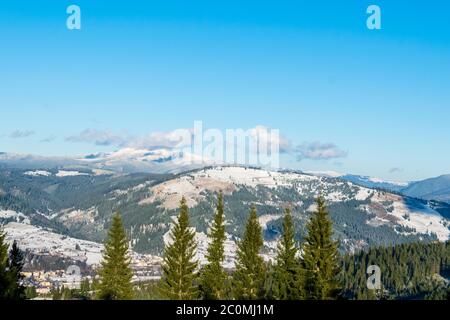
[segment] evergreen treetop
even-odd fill
[[[283,222],[283,233],[277,247],[277,251],[276,264],[274,270],[274,298],[282,300],[300,300],[303,296],[303,276],[300,264],[297,257],[298,249],[294,238],[295,234],[291,212],[289,208],[287,208]]]
[[[236,263],[236,268],[233,277],[233,286],[234,296],[236,299],[251,300],[259,299],[264,297],[265,264],[260,254],[263,244],[262,229],[258,221],[256,207],[253,206],[250,211],[250,214],[248,219],[243,237],[238,244]]]
[[[331,220],[327,211],[325,201],[321,196],[316,201],[317,208],[307,225],[307,229],[308,233],[304,240],[302,256],[302,266],[305,270],[305,293],[307,299],[320,300],[332,299],[337,297],[339,292],[339,286],[337,278],[340,268],[338,249],[338,242],[332,240],[333,229]]]
[[[6,296],[6,292],[9,286],[8,269],[8,246],[5,240],[6,235],[5,234],[1,228],[0,231],[0,300],[8,298]]]
[[[226,298],[226,287],[227,275],[222,266],[224,259],[224,243],[226,238],[225,229],[225,222],[223,202],[223,197],[221,193],[218,196],[216,212],[211,228],[209,231],[208,235],[211,242],[208,247],[206,256],[208,263],[203,269],[201,273],[201,283],[200,285],[202,298],[209,300],[222,300]]]
[[[119,213],[116,213],[113,218],[106,243],[103,255],[103,259],[99,273],[101,281],[98,285],[98,298],[105,300],[128,300],[133,299],[133,287],[131,282],[133,274],[130,265],[131,259],[129,253],[128,240],[123,226],[121,217]]]
[[[9,269],[8,271],[10,283],[8,291],[8,298],[14,300],[23,300],[26,298],[25,289],[22,282],[24,277],[22,274],[22,271],[24,263],[24,254],[19,248],[16,241],[14,241],[11,247],[9,254]]]
[[[198,266],[198,262],[194,260],[196,252],[197,245],[195,241],[195,232],[189,227],[189,210],[185,198],[183,197],[180,204],[180,212],[170,232],[171,243],[165,247],[162,270],[163,274],[160,284],[161,293],[165,298],[173,300],[191,300],[198,298],[198,289],[196,285],[196,270]]]

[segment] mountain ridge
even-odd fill
[[[0,223],[18,222],[25,223],[23,219],[28,219],[30,224],[50,228],[59,233],[73,237],[96,242],[103,242],[113,212],[120,211],[134,250],[139,253],[161,255],[172,220],[176,215],[180,198],[185,195],[191,211],[191,224],[196,228],[200,259],[208,246],[206,236],[213,213],[218,192],[223,192],[227,226],[228,250],[227,261],[232,265],[234,244],[241,236],[250,205],[257,205],[259,219],[264,232],[265,246],[262,254],[269,259],[274,254],[282,223],[284,208],[288,206],[292,209],[296,232],[296,238],[299,242],[305,233],[305,225],[314,209],[314,200],[320,193],[326,198],[334,224],[335,237],[341,239],[341,250],[352,252],[375,245],[422,241],[446,240],[450,237],[449,224],[450,206],[443,203],[426,201],[403,196],[376,189],[365,188],[337,178],[321,177],[296,172],[280,172],[240,166],[213,166],[176,174],[110,174],[92,171],[75,174],[62,174],[57,170],[46,173],[27,170],[0,170],[0,211],[14,210],[24,216],[0,215]]]

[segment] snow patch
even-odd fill
[[[58,177],[63,177],[80,176],[87,176],[90,174],[80,172],[78,171],[71,171],[59,170],[57,174],[55,175]]]
[[[277,214],[279,215],[275,215],[267,214],[268,215],[263,215],[258,218],[258,221],[262,228],[265,230],[267,229],[267,224],[272,221],[277,220],[284,216]]]
[[[36,170],[34,171],[30,171],[24,172],[24,175],[32,176],[36,177],[39,176],[47,176],[47,177],[52,175],[53,174],[47,171],[41,170]]]

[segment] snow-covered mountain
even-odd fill
[[[315,207],[314,200],[319,195],[325,196],[334,225],[335,236],[341,240],[341,250],[352,251],[374,245],[419,241],[448,240],[450,236],[449,224],[450,206],[440,202],[419,200],[381,190],[364,187],[342,179],[288,171],[279,172],[253,168],[233,166],[215,166],[174,174],[157,175],[140,173],[128,174],[110,174],[106,171],[46,170],[0,170],[0,224],[18,223],[27,224],[70,237],[95,242],[102,242],[106,234],[105,226],[109,223],[112,212],[121,211],[134,251],[160,256],[182,196],[186,197],[190,210],[192,225],[196,228],[199,247],[198,258],[202,259],[207,247],[207,234],[213,215],[218,192],[223,192],[227,227],[227,265],[232,266],[236,241],[241,237],[251,204],[257,206],[260,222],[264,230],[265,246],[263,253],[266,258],[273,256],[281,230],[284,207],[292,208],[298,240],[304,236],[306,223]]]
[[[100,169],[123,173],[145,172],[150,173],[176,173],[202,167],[211,164],[208,160],[194,154],[186,152],[164,148],[156,149],[144,149],[124,148],[112,152],[92,154],[75,157],[48,157],[31,155],[15,154],[0,152],[0,167],[9,168],[16,168],[37,169],[48,168],[85,169]]]
[[[28,154],[20,154],[12,153],[0,152],[0,168],[19,168],[28,169],[51,168],[69,166],[78,164],[76,160],[68,157],[52,157],[40,156]]]
[[[410,182],[405,182],[385,180],[383,179],[366,176],[347,174],[339,176],[340,178],[354,183],[360,185],[370,188],[378,188],[397,192],[409,186]]]
[[[105,172],[125,174],[130,173],[179,173],[208,166],[215,165],[210,161],[195,154],[166,148],[149,149],[124,148],[111,152],[106,152],[73,157],[48,157],[0,152],[0,168],[18,168],[34,170],[36,174],[47,169],[59,169],[63,171],[78,170],[82,172],[86,170],[94,170],[98,173]],[[402,193],[406,195],[427,200],[434,200],[450,202],[450,175],[446,175],[421,181],[407,182],[385,180],[374,177],[329,171],[303,171],[304,173],[320,177],[338,178],[368,188],[375,188]]]
[[[400,191],[409,196],[415,197],[428,200],[436,200],[445,202],[450,203],[450,175],[443,175],[441,176],[411,183],[405,188]]]
[[[190,153],[162,148],[153,150],[143,149],[125,148],[114,152],[106,153],[93,154],[85,156],[76,160],[89,167],[93,167],[128,173],[133,172],[168,173],[176,173],[202,167],[211,164],[200,156]]]
[[[369,188],[375,188],[384,189],[390,191],[399,192],[409,186],[412,182],[407,182],[387,180],[375,177],[365,176],[362,175],[346,174],[334,171],[304,171],[304,173],[311,174],[317,176],[327,177],[334,178],[338,178]]]

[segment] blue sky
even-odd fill
[[[446,1],[364,1],[360,0],[330,1],[133,1],[37,1],[5,0],[0,3],[0,108],[1,112],[0,151],[53,155],[72,155],[113,150],[115,145],[100,146],[89,142],[76,143],[67,139],[87,129],[117,134],[144,135],[153,132],[192,127],[195,120],[200,120],[209,128],[250,128],[261,125],[277,129],[295,145],[329,146],[342,151],[337,158],[296,160],[291,156],[283,156],[283,165],[308,170],[332,170],[399,180],[421,179],[450,172],[450,89],[450,4]],[[82,30],[66,29],[66,9],[71,3],[81,6]],[[371,4],[379,5],[382,13],[382,30],[368,30],[366,8]]]

